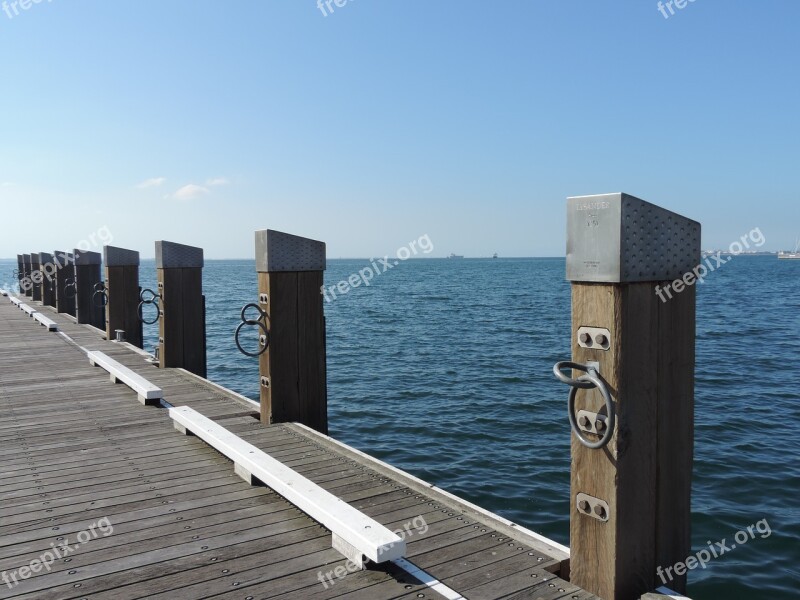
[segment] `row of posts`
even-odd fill
[[[203,249],[167,241],[156,241],[155,248],[157,281],[155,290],[142,289],[139,279],[140,256],[137,251],[106,245],[102,254],[83,250],[46,252],[17,255],[20,291],[34,302],[53,307],[57,312],[71,315],[78,323],[104,330],[107,339],[124,341],[140,348],[144,346],[143,323],[158,323],[159,336],[155,354],[160,368],[180,368],[206,378],[207,364],[205,301],[202,282]],[[325,327],[321,293],[323,273],[326,267],[325,243],[271,230],[255,232],[256,266],[258,274],[258,301],[250,305],[253,319],[242,314],[242,322],[252,327],[236,333],[237,345],[241,336],[243,346],[258,344],[250,354],[259,360],[261,419],[266,423],[299,422],[327,434],[327,405]]]
[[[570,386],[568,415],[564,417],[565,428],[572,427],[570,562],[571,582],[608,600],[631,600],[665,582],[680,593],[686,588],[686,570],[679,567],[690,551],[690,508],[694,431],[695,289],[687,283],[665,300],[661,292],[688,278],[700,262],[700,224],[623,193],[571,198],[568,202],[567,278],[572,284],[571,361],[555,365],[559,378]],[[325,326],[321,293],[326,262],[325,243],[270,230],[255,232],[258,299],[242,309],[236,341],[242,351],[259,359],[261,416],[264,423],[300,422],[327,434]],[[206,363],[204,299],[202,295],[203,249],[156,241],[157,290],[148,299],[159,306],[159,366],[180,367],[205,377]],[[18,256],[20,277],[56,273],[26,290],[27,295],[76,316],[80,323],[103,323],[93,298],[100,280],[100,254],[76,251],[73,255],[57,252]],[[130,343],[142,346],[138,252],[105,247],[105,331],[110,338],[116,329],[124,329]],[[63,268],[62,259],[75,265],[73,269]]]

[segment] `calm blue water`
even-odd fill
[[[554,362],[568,358],[570,287],[564,280],[564,259],[491,259],[483,260],[410,260],[326,305],[328,333],[329,418],[332,436],[568,545],[569,471],[569,428],[565,411],[566,390],[550,373]],[[800,341],[800,262],[741,256],[714,272],[698,290],[698,317],[693,542],[696,551],[725,538],[729,546],[736,531],[766,519],[772,535],[750,541],[690,574],[690,596],[699,599],[797,599],[800,586],[800,447],[796,438],[800,419],[800,371],[792,362]],[[240,355],[231,340],[241,306],[257,298],[254,261],[208,261],[204,274],[208,321],[209,378],[255,399],[258,395],[257,361]],[[330,286],[367,265],[367,260],[332,260],[324,278]],[[155,286],[155,271],[151,260],[142,267],[142,286]],[[156,344],[155,327],[147,330],[149,350]],[[0,263],[4,280],[9,278],[10,261]]]

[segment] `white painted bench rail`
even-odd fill
[[[242,439],[190,407],[180,406],[170,408],[169,413],[179,431],[196,436],[232,460],[237,473],[252,484],[254,477],[278,493],[332,532],[333,536],[332,546],[361,568],[364,556],[374,562],[379,563],[404,557],[406,550],[405,541],[398,535],[363,513],[261,450]]]
[[[35,319],[44,326],[50,331],[58,331],[57,323],[50,319],[40,312],[37,312],[32,315],[34,319]]]
[[[163,396],[162,389],[153,384],[143,377],[103,353],[99,351],[90,351],[87,353],[90,363],[94,366],[98,366],[109,372],[111,381],[115,383],[119,380],[137,392],[139,400],[142,404],[157,404]]]

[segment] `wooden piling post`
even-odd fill
[[[58,313],[64,313],[75,317],[75,292],[74,281],[75,275],[73,254],[56,250],[54,253],[54,261],[56,265],[56,308]]]
[[[700,263],[700,224],[623,193],[568,198],[567,279],[572,282],[572,361],[583,364],[594,361],[611,394],[616,414],[616,426],[607,446],[596,450],[583,445],[573,431],[571,483],[571,582],[608,600],[631,600],[665,583],[660,575],[690,554],[690,502],[693,454],[695,325],[695,291],[692,272]],[[604,399],[596,388],[576,390],[576,426],[590,443],[601,437],[586,430],[596,430],[597,419],[592,413],[607,416]],[[677,592],[685,592],[686,577],[673,571],[666,584]],[[684,282],[671,288],[671,298],[663,290],[681,277]]]
[[[42,301],[42,276],[39,259],[39,253],[30,253],[30,268],[31,272],[30,274],[32,285],[32,290],[31,299],[34,301]]]
[[[158,291],[160,297],[159,342],[159,367],[164,368],[183,368],[202,377],[206,377],[205,306],[205,301],[202,291],[202,269],[204,264],[203,249],[165,241],[157,241],[155,245]]]
[[[21,254],[17,254],[17,269],[18,283],[20,291],[20,294],[24,294],[23,283],[25,276],[25,271],[24,256]]]
[[[325,243],[271,230],[262,230],[255,233],[255,238],[260,307],[265,311],[269,335],[268,349],[260,356],[261,397],[261,418],[264,423],[299,422],[327,435],[327,404],[325,323],[321,291],[326,261]]]
[[[47,306],[56,307],[55,296],[55,276],[56,270],[53,255],[45,252],[39,252],[39,261],[42,281],[41,285],[42,293],[42,303]]]
[[[31,278],[31,256],[28,254],[23,254],[23,283],[21,293],[28,297],[32,297],[33,293],[33,286]]]
[[[68,252],[62,252],[56,249],[53,253],[53,260],[56,265],[56,311],[70,315],[75,316],[75,291],[73,285],[75,281],[75,266],[73,263],[74,257]]]
[[[143,348],[143,326],[138,317],[138,309],[140,289],[139,284],[139,267],[140,261],[139,252],[106,245],[104,249],[104,258],[107,298],[105,326],[107,339],[115,339],[115,330],[124,330],[127,342],[140,348]]]
[[[98,252],[84,251],[75,248],[74,255],[74,263],[76,297],[75,301],[77,322],[81,324],[88,324],[99,329],[105,329],[104,309],[94,296],[97,284],[102,282],[101,267],[101,256]]]

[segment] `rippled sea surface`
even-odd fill
[[[326,305],[330,435],[558,541],[568,545],[569,473],[569,428],[565,410],[566,389],[551,376],[552,364],[569,357],[570,289],[564,278],[564,259],[409,260]],[[729,547],[738,531],[760,522],[754,538],[690,574],[690,596],[697,599],[800,598],[800,370],[794,362],[800,340],[800,261],[740,256],[713,272],[698,290],[695,471],[693,489],[693,547],[698,551],[724,539]],[[258,397],[257,361],[238,354],[232,339],[242,305],[258,299],[254,261],[208,261],[204,272],[210,378],[254,399]],[[324,277],[330,286],[369,264],[366,260],[331,260]],[[156,287],[153,261],[143,262],[142,285]],[[148,350],[156,343],[156,330],[147,328]]]

